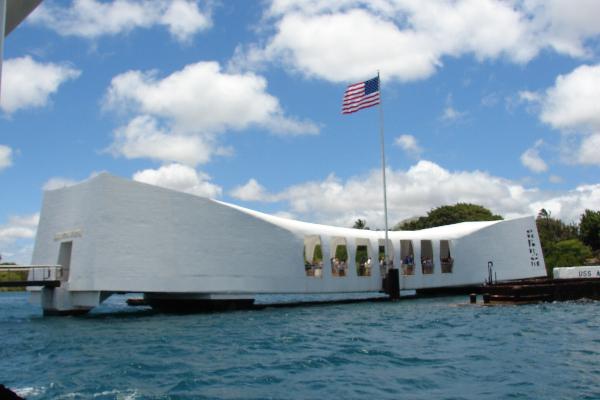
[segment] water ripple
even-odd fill
[[[294,399],[340,397],[347,399],[378,398],[445,399],[449,400],[492,399],[570,398],[600,399],[600,369],[597,364],[600,351],[598,302],[572,302],[510,307],[479,307],[466,305],[467,298],[420,299],[393,303],[367,303],[194,315],[168,315],[126,308],[123,296],[114,296],[89,316],[76,318],[43,318],[37,308],[27,304],[24,293],[2,293],[0,297],[0,327],[4,343],[0,350],[0,382],[30,399]]]

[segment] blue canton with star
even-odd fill
[[[375,92],[379,91],[379,77],[375,77],[375,78],[365,81],[365,96]]]

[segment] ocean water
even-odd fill
[[[408,300],[392,303],[362,303],[189,315],[166,315],[124,305],[125,296],[113,296],[103,305],[86,317],[42,317],[40,308],[27,304],[25,293],[0,293],[0,382],[29,399],[441,399],[600,399],[600,302],[587,301],[517,306],[482,307],[468,305],[466,296]]]

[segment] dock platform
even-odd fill
[[[481,289],[483,296],[484,304],[521,304],[543,302],[564,301],[584,299],[600,300],[600,279],[595,278],[565,279],[537,278],[515,281],[498,282],[484,285]]]

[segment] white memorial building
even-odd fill
[[[530,217],[501,221],[469,222],[417,231],[390,231],[388,246],[388,265],[379,262],[386,232],[343,228],[302,222],[273,216],[213,200],[103,174],[70,187],[45,192],[32,261],[33,265],[61,265],[60,287],[31,289],[31,301],[42,306],[46,314],[86,312],[114,293],[142,293],[151,305],[180,305],[217,303],[226,301],[251,302],[256,294],[349,293],[380,291],[387,268],[398,268],[400,294],[422,289],[447,288],[481,284],[490,276],[490,266],[496,280],[507,280],[543,276],[546,272],[534,218]]]

